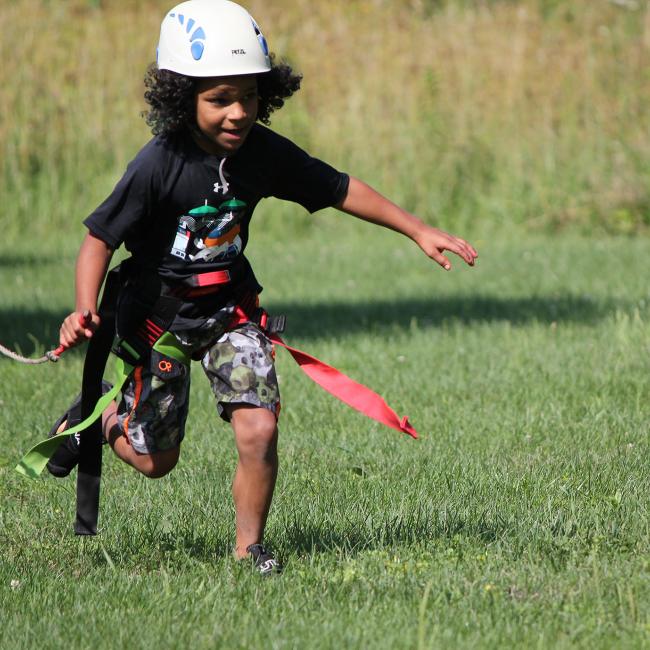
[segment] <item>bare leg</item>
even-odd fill
[[[150,478],[159,478],[164,476],[174,468],[179,458],[180,452],[180,447],[150,454],[140,454],[133,449],[122,432],[117,422],[117,405],[113,400],[102,414],[102,427],[104,437],[118,457],[144,475]],[[56,431],[60,433],[66,429],[67,421],[63,421]]]
[[[232,488],[236,514],[236,541],[234,555],[238,560],[247,556],[246,549],[249,545],[262,542],[264,530],[273,495],[278,468],[277,441],[278,436],[277,421],[275,415],[267,409],[241,404],[228,407],[239,457]]]
[[[144,475],[150,478],[160,478],[170,472],[177,463],[180,453],[180,447],[150,454],[141,454],[134,450],[127,440],[117,423],[117,406],[113,401],[102,415],[103,433],[110,446],[118,457]]]

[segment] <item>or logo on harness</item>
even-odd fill
[[[161,360],[158,365],[159,371],[167,373],[171,371],[173,367],[171,362],[167,360]]]

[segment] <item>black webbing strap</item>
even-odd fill
[[[81,407],[81,421],[91,414],[97,402],[102,397],[102,379],[115,333],[115,308],[120,287],[120,274],[117,266],[107,276],[99,310],[100,326],[91,338],[87,349],[83,372]],[[77,475],[76,514],[74,529],[76,535],[96,535],[99,510],[99,501],[102,460],[102,418],[100,417],[87,428],[80,432],[80,458]]]
[[[107,361],[111,351],[132,365],[136,365],[144,355],[148,353],[156,342],[170,327],[182,302],[177,297],[158,295],[147,317],[131,332],[118,332],[119,340],[115,342],[118,299],[126,278],[133,270],[124,261],[121,266],[114,268],[107,277],[99,310],[100,325],[90,340],[85,359],[82,384],[81,415],[82,421],[91,414],[102,395],[102,380]],[[97,529],[102,458],[102,418],[100,417],[80,433],[80,457],[77,476],[77,509],[74,530],[77,535],[97,535]],[[144,291],[159,291],[159,287],[144,285]]]

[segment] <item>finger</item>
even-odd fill
[[[452,238],[448,244],[442,249],[452,252],[457,255],[467,263],[470,264],[472,263],[472,258],[467,249],[463,246],[461,241],[456,238]]]
[[[447,271],[451,269],[451,264],[448,258],[442,254],[438,251],[435,251],[431,256],[437,263]]]
[[[79,337],[76,332],[72,332],[68,330],[61,330],[60,343],[66,346],[66,348],[74,347],[79,341]]]
[[[87,309],[79,316],[79,323],[82,328],[83,335],[87,338],[92,337],[93,332],[92,328],[93,322],[91,311]]]
[[[82,327],[86,328],[89,327],[92,322],[92,315],[90,310],[86,309],[80,316],[79,320]]]
[[[474,261],[478,256],[478,253],[474,247],[468,242],[461,240]]]
[[[82,313],[78,314],[78,327],[76,327],[79,337],[83,337],[87,339],[91,338],[97,330],[100,324],[101,320],[98,314],[94,313],[89,310],[86,310]]]
[[[74,337],[74,333],[69,323],[67,318],[62,324],[60,330],[60,337],[62,343],[68,345]]]
[[[475,262],[475,256],[468,247],[465,247],[464,250],[465,255],[464,258],[468,265],[473,266]]]
[[[74,340],[66,330],[62,327],[60,331],[60,336],[59,340],[60,344],[66,348],[66,349],[72,347],[74,344]]]
[[[459,256],[463,258],[466,263],[473,266],[475,260],[476,254],[472,247],[464,240],[457,238],[456,242],[458,247],[456,252]]]
[[[83,325],[83,315],[73,313],[66,318],[63,323],[60,330],[60,342],[67,347],[73,347],[78,345],[85,333]]]

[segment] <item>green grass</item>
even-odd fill
[[[303,88],[274,119],[274,127],[330,163],[370,182],[409,209],[470,239],[482,252],[478,268],[443,273],[398,236],[328,213],[309,219],[290,206],[260,206],[249,249],[270,310],[288,315],[287,339],[376,389],[423,434],[418,442],[362,418],[311,384],[283,351],[277,354],[282,391],[281,472],[266,537],[287,564],[283,578],[263,583],[230,559],[234,525],[230,486],[236,455],[229,430],[217,418],[207,384],[196,371],[187,437],[179,467],[165,480],[147,481],[106,453],[99,538],[73,537],[74,481],[27,481],[12,470],[22,453],[42,437],[78,389],[83,354],[71,351],[58,365],[28,367],[0,358],[0,647],[5,648],[504,648],[641,648],[650,645],[648,392],[650,240],[597,236],[593,233],[646,233],[650,222],[648,38],[650,11],[645,3],[455,0],[406,2],[251,0],[248,4],[276,50],[305,74]],[[152,59],[161,16],[161,3],[129,0],[16,1],[2,4],[0,51],[11,64],[0,68],[0,202],[3,208],[0,248],[0,341],[34,356],[55,345],[60,321],[73,304],[73,270],[81,220],[111,190],[129,160],[149,136],[142,120],[142,74]]]
[[[165,480],[146,481],[106,452],[100,537],[79,539],[72,536],[73,480],[25,480],[11,469],[24,450],[41,438],[77,389],[83,355],[74,352],[57,365],[28,367],[0,359],[0,633],[2,648],[189,648],[477,648],[527,647],[640,648],[650,644],[648,390],[650,244],[647,239],[518,236],[475,242],[481,254],[479,267],[443,273],[398,236],[328,212],[313,218],[313,223],[287,215],[293,233],[279,241],[264,215],[257,219],[250,250],[268,309],[288,314],[287,341],[317,355],[379,391],[401,415],[408,414],[422,437],[417,442],[351,412],[308,381],[285,353],[277,353],[284,405],[281,420],[281,472],[266,538],[287,564],[283,578],[263,583],[229,558],[234,526],[229,486],[236,457],[229,430],[216,416],[207,383],[195,368],[190,421],[179,467]],[[2,341],[33,355],[50,346],[71,301],[74,243],[52,241],[36,253],[30,246],[0,248],[0,329]]]

